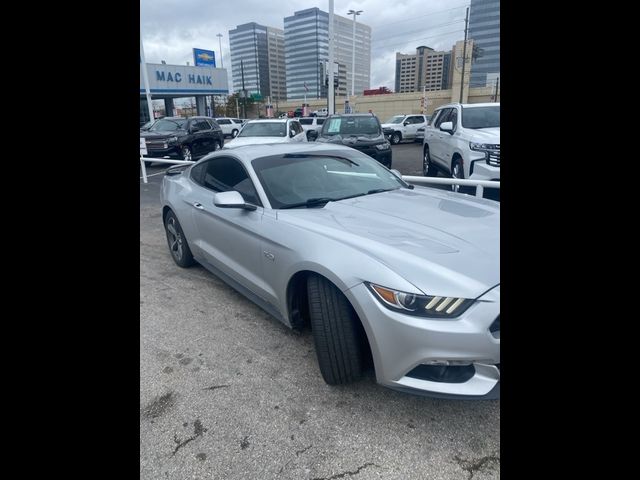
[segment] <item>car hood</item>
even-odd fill
[[[476,129],[472,130],[473,141],[480,143],[489,143],[500,144],[500,127],[492,127],[490,128]]]
[[[237,137],[230,141],[224,144],[224,148],[233,148],[246,145],[268,144],[277,143],[285,143],[289,142],[289,137]]]
[[[175,136],[179,136],[186,135],[186,130],[177,130],[170,132],[163,132],[141,131],[139,136],[150,139],[160,139],[167,138]]]
[[[448,294],[476,298],[499,283],[500,255],[500,207],[498,202],[430,188],[417,187],[413,190],[403,189],[329,203],[322,208],[279,210],[278,218],[300,227],[344,243],[374,258],[427,294]],[[441,292],[433,292],[434,278],[443,285]]]

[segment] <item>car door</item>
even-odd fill
[[[428,143],[430,155],[433,162],[440,166],[446,166],[443,156],[444,155],[443,148],[444,148],[443,143],[444,136],[449,134],[445,132],[442,132],[439,128],[440,124],[448,120],[452,109],[450,108],[445,108],[440,111],[431,128],[429,128],[429,139],[424,143]]]
[[[198,119],[197,125],[200,129],[198,133],[201,137],[201,154],[206,154],[214,150],[215,147],[214,144],[217,137],[216,132],[213,127],[211,123],[206,118]]]
[[[413,115],[408,117],[405,121],[406,125],[405,126],[405,133],[403,136],[404,139],[414,139],[416,135],[417,129],[424,124],[424,119],[420,116]]]
[[[286,137],[292,142],[308,142],[305,132],[300,123],[296,120],[291,120],[293,121],[289,121],[289,131],[293,130],[295,134],[292,138],[290,136]]]
[[[231,135],[232,127],[232,123],[231,119],[224,118],[226,119],[219,118],[217,121],[221,128],[224,135]]]
[[[199,178],[192,178],[193,188],[186,195],[191,208],[193,223],[197,231],[195,243],[198,251],[205,261],[263,299],[271,299],[271,289],[265,285],[262,273],[261,246],[264,240],[261,233],[262,218],[264,211],[254,186],[243,165],[237,159],[230,156],[212,158],[204,163]],[[254,211],[242,209],[216,207],[213,202],[214,193],[232,190],[240,192],[246,202],[258,206]]]

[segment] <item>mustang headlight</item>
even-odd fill
[[[484,152],[488,151],[499,150],[499,145],[470,142],[469,146],[471,150],[480,151],[484,151]]]
[[[394,290],[374,284],[365,282],[366,286],[373,292],[375,297],[386,307],[392,310],[402,313],[417,316],[439,318],[453,318],[462,314],[475,300],[462,298],[424,295],[413,294],[405,292]]]
[[[378,150],[386,150],[390,148],[390,144],[389,142],[385,142],[385,143],[375,145]]]

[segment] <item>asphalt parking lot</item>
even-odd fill
[[[140,183],[140,479],[312,479],[317,480],[350,479],[499,479],[500,455],[500,401],[450,401],[402,394],[376,385],[372,371],[358,384],[338,387],[326,386],[318,370],[311,332],[293,332],[202,268],[180,269],[168,254],[159,205],[159,187],[165,167],[149,167],[149,184]],[[421,147],[409,143],[393,146],[394,167],[408,175],[421,175]]]

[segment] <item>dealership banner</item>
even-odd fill
[[[195,66],[199,66],[216,67],[215,56],[215,52],[211,50],[207,50],[195,48],[193,48],[194,64]]]

